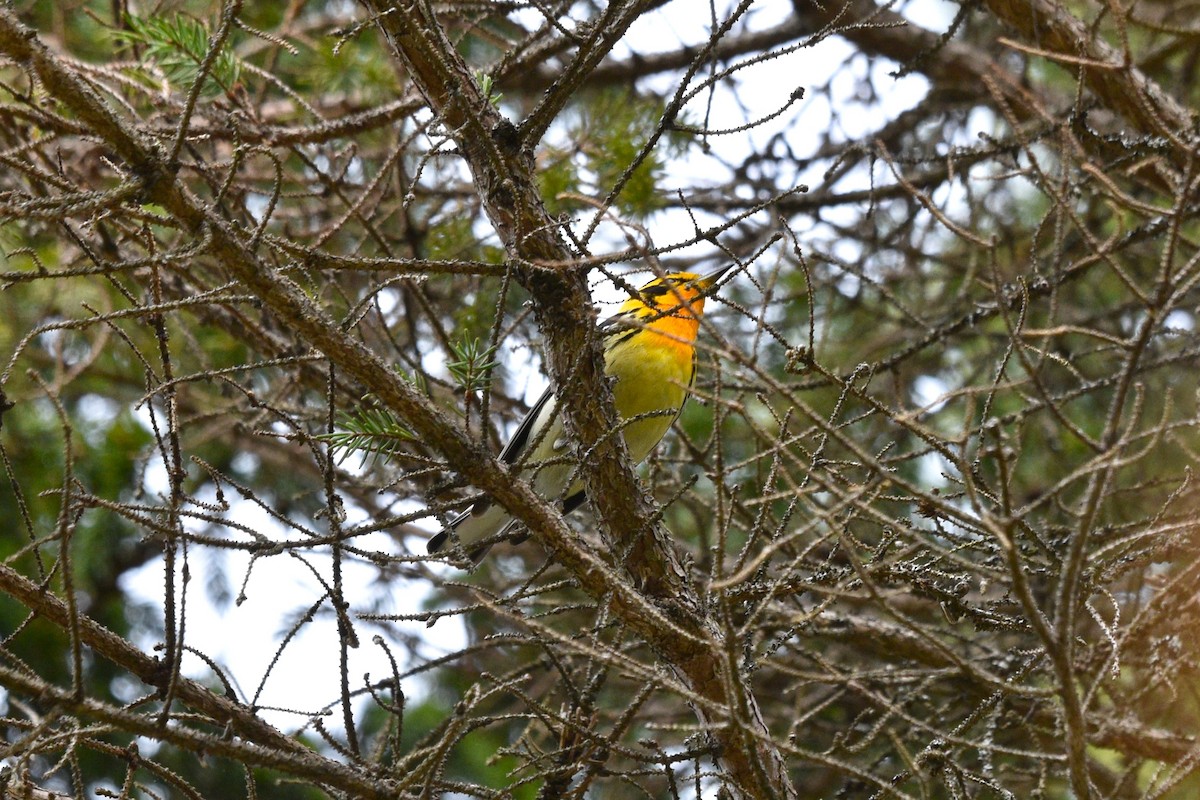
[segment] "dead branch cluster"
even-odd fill
[[[926,4],[856,1],[712,4],[699,22],[671,2],[293,2],[269,11],[232,0],[156,5],[20,2],[0,10],[0,457],[5,471],[0,573],[0,796],[341,797],[1151,798],[1192,796],[1200,787],[1197,731],[1197,407],[1198,207],[1197,36],[1192,13],[1180,3],[968,0],[929,20]],[[732,264],[738,268],[704,319],[695,399],[642,470],[630,466],[603,373],[592,290],[604,282],[628,290],[649,272]],[[557,387],[590,501],[568,519],[494,457],[539,374]],[[201,646],[188,622],[205,603],[233,615],[245,599],[277,593],[262,571],[290,564],[317,587],[272,624],[275,659],[248,673]],[[510,509],[531,541],[499,547],[476,573],[425,555],[424,539],[481,492]],[[300,638],[324,636],[335,679],[315,686],[283,658]],[[271,717],[268,690],[291,695]],[[367,651],[387,668],[362,675]]]

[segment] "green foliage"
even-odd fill
[[[414,439],[413,435],[391,411],[379,405],[371,395],[363,396],[360,407],[351,412],[345,412],[339,415],[338,423],[341,430],[315,437],[329,443],[335,452],[341,451],[341,461],[357,450],[362,454],[361,466],[370,463],[373,467],[380,458],[393,458]]]
[[[494,80],[490,75],[481,70],[476,70],[473,75],[483,94],[487,97],[490,104],[498,108],[504,94],[494,91]]]
[[[543,153],[539,165],[538,177],[540,193],[549,211],[557,213],[581,207],[579,199],[571,196],[580,192],[580,175],[575,161],[570,152],[548,147]]]
[[[645,146],[662,123],[664,106],[660,99],[621,89],[612,89],[585,95],[573,108],[575,114],[569,132],[572,149],[548,147],[542,155],[539,171],[540,189],[551,212],[578,210],[592,206],[570,195],[589,194],[600,200],[621,184],[614,203],[622,214],[641,220],[666,206],[661,182],[666,163],[683,154],[690,140],[686,137],[667,132],[630,172]]]
[[[387,57],[372,37],[359,36],[351,39],[342,39],[332,43],[324,41],[298,59],[283,59],[280,66],[287,72],[294,72],[293,80],[298,89],[327,93],[341,93],[372,102],[383,102],[395,96],[398,90],[395,71]]]
[[[482,391],[490,382],[492,372],[500,363],[495,359],[497,347],[484,347],[478,338],[473,338],[452,344],[454,358],[447,362],[447,368],[458,385],[464,392],[472,393]]]
[[[200,77],[200,69],[206,58],[212,45],[210,30],[204,23],[183,15],[142,17],[129,14],[126,18],[127,28],[119,32],[119,37],[128,43],[144,47],[144,57],[155,64],[175,88],[186,90]],[[201,97],[211,97],[224,92],[230,92],[237,83],[240,75],[241,63],[226,41],[212,64],[201,89]],[[153,76],[142,72],[149,83],[157,83]]]
[[[435,219],[429,228],[425,241],[427,257],[435,259],[469,259],[499,264],[504,262],[505,255],[503,249],[481,239],[477,232],[472,217],[456,212],[451,215]]]

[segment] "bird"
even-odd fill
[[[624,301],[616,313],[599,324],[604,346],[605,373],[613,380],[614,407],[622,421],[623,433],[631,459],[638,464],[652,452],[682,410],[695,380],[697,365],[695,344],[706,297],[732,264],[703,276],[689,272],[675,272],[650,280]],[[575,470],[554,392],[549,387],[526,414],[499,456],[500,460],[532,478],[533,489],[546,499],[562,498],[561,510],[567,515],[585,501],[585,490],[579,478],[570,483]],[[426,543],[430,555],[443,550],[453,532],[476,565],[492,546],[516,521],[502,506],[485,497],[455,517]]]

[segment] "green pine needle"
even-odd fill
[[[482,92],[488,99],[488,102],[494,107],[499,108],[499,104],[503,97],[503,93],[493,92],[494,86],[494,79],[482,70],[475,70],[474,77]]]
[[[190,87],[199,76],[201,67],[211,46],[209,29],[204,23],[186,16],[178,15],[167,17],[139,17],[130,15],[126,17],[127,29],[119,32],[119,36],[125,41],[142,45],[144,58],[157,66],[170,84],[182,88]],[[241,62],[226,46],[222,49],[213,63],[201,91],[203,97],[231,91],[239,79]]]
[[[393,458],[416,437],[387,409],[374,405],[373,399],[369,396],[363,398],[364,405],[354,411],[339,415],[338,424],[340,430],[318,436],[320,440],[328,442],[335,452],[341,451],[339,464],[353,452],[361,452],[360,468],[369,463],[373,468],[380,458]]]
[[[489,384],[492,370],[500,363],[494,358],[497,348],[493,346],[484,348],[478,338],[473,338],[452,345],[454,359],[447,362],[447,369],[460,387],[466,392],[471,393],[481,391]]]

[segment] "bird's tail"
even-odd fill
[[[441,531],[427,541],[427,552],[431,554],[439,552],[446,546],[452,532],[456,534],[458,539],[474,563],[479,564],[490,549],[517,522],[499,505],[484,498],[467,510],[459,514]],[[562,502],[561,510],[564,515],[572,512],[584,502],[586,496],[582,489],[577,489]],[[528,533],[509,539],[514,543],[525,541]]]
[[[459,514],[441,531],[430,539],[427,544],[427,551],[431,554],[441,551],[446,545],[452,532],[456,534],[458,539],[473,562],[477,564],[481,561],[497,538],[503,534],[516,521],[498,504],[484,501]],[[480,542],[486,542],[484,545],[472,546]]]

